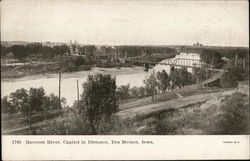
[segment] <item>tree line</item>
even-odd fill
[[[45,59],[49,59],[53,58],[57,56],[61,56],[65,54],[70,52],[70,47],[66,45],[59,45],[51,47],[49,46],[44,46],[40,43],[29,43],[31,44],[23,45],[14,45],[9,47],[1,44],[1,58],[6,58],[11,55],[8,54],[10,53],[14,54],[11,56],[16,59],[22,60],[26,58],[35,57],[37,57]],[[145,53],[149,54],[158,53],[175,53],[176,51],[177,50],[171,48],[165,47],[153,47],[133,46],[118,46],[114,49],[123,54],[126,52],[129,56],[135,56],[141,54],[142,52]],[[72,44],[72,48],[74,52],[77,48],[79,52],[83,55],[85,55],[89,60],[98,51],[100,51],[93,45],[89,45],[79,46]],[[106,52],[110,52],[109,47],[103,46],[101,47],[104,48],[101,52],[105,53]]]
[[[59,110],[63,107],[61,105],[62,103],[65,107],[66,102],[66,98],[62,98],[59,102],[59,97],[54,95],[52,92],[50,95],[45,95],[45,90],[41,87],[39,88],[30,88],[29,91],[23,88],[19,89],[18,89],[14,92],[10,93],[10,95],[2,97],[1,100],[1,109],[2,113],[9,113],[7,114],[18,113],[27,114],[30,112],[39,112],[53,110]]]
[[[166,93],[167,91],[171,91],[177,88],[183,88],[184,86],[192,84],[196,82],[196,77],[192,76],[192,74],[188,72],[186,68],[176,68],[170,72],[170,76],[165,70],[160,71],[155,74],[151,74],[148,78],[143,81],[144,85],[145,86],[137,87],[133,87],[131,88],[129,84],[127,85],[123,85],[117,88],[117,96],[119,100],[123,100],[133,98],[141,98],[145,97],[152,96],[155,91],[155,94],[160,93]]]
[[[73,44],[72,47],[74,51],[77,48],[82,55],[85,55],[86,62],[93,64],[94,55],[101,52],[102,54],[112,52],[116,52],[123,56],[127,55],[128,57],[135,56],[144,55],[144,60],[156,62],[166,59],[171,58],[175,56],[177,52],[177,48],[173,48],[160,46],[131,46],[127,45],[121,46],[115,46],[115,48],[111,48],[106,46],[101,46],[101,48],[91,45],[77,46]],[[60,45],[51,47],[49,46],[44,46],[40,43],[31,43],[26,45],[21,45],[5,46],[1,44],[1,58],[12,58],[20,60],[30,59],[41,60],[57,61],[59,57],[62,57],[66,53],[70,53],[70,47],[66,45]],[[187,52],[191,52],[200,53],[201,59],[204,62],[211,65],[216,68],[225,68],[229,63],[238,64],[242,66],[248,67],[249,63],[249,49],[245,48],[221,48],[217,47],[211,48],[204,48],[184,47],[179,49],[180,51]],[[229,62],[222,60],[223,57],[227,58]]]
[[[48,46],[44,46],[40,43],[30,43],[32,44],[22,45],[15,45],[8,47],[1,45],[1,58],[12,58],[16,59],[23,60],[26,58],[34,58],[49,59],[53,58],[57,56],[61,56],[66,53],[69,52],[69,47],[65,45],[54,46],[52,47]],[[14,55],[10,55],[11,52]]]
[[[156,53],[169,54],[176,53],[176,49],[168,47],[151,46],[128,46],[124,45],[126,46],[116,46],[116,50],[119,50],[117,51],[123,54],[127,53],[128,58],[130,56],[135,56],[147,54],[145,55],[151,55]]]

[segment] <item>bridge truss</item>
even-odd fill
[[[205,70],[214,71],[225,71],[221,69],[217,69],[213,66],[202,61],[197,59],[193,59],[179,58],[172,58],[164,60],[160,62],[154,62],[142,60],[140,56],[136,56],[138,57],[130,57],[126,59],[125,60],[125,61],[138,63],[152,65],[160,64],[161,65],[170,65],[171,67],[180,66],[178,67],[195,68],[200,68]]]

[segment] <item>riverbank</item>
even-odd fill
[[[20,65],[1,65],[1,79],[3,80],[19,78],[30,76],[32,76],[36,77],[40,75],[44,76],[61,72],[65,73],[69,73],[83,71],[88,71],[95,67],[104,68],[116,68],[133,67],[132,65],[124,63],[116,62],[99,62],[96,64],[85,64],[77,66],[72,67],[72,64],[65,65],[61,65],[57,62],[40,62],[38,63],[32,63]]]
[[[1,77],[3,81],[3,79],[16,78],[21,78],[21,77],[37,75],[42,74],[50,74],[58,72],[60,69],[60,67],[58,63],[54,62],[55,63],[34,63],[15,66],[7,66],[1,65]]]
[[[144,70],[144,68],[142,67],[136,66],[133,66],[129,67],[124,67],[108,68],[94,67],[91,69],[86,71],[82,70],[83,71],[66,72],[62,72],[61,75],[62,79],[73,78],[80,78],[85,77],[89,75],[99,73],[106,74],[110,74],[114,76],[120,75],[135,74],[139,72],[143,72]],[[53,71],[55,72],[50,72],[38,74],[34,73],[29,75],[29,74],[21,76],[22,77],[12,77],[8,78],[4,77],[1,77],[1,81],[4,82],[15,82],[32,80],[41,79],[45,79],[58,78],[58,71]]]

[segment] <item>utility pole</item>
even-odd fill
[[[61,110],[61,70],[59,73],[59,106]]]
[[[31,131],[31,106],[29,102],[29,126]],[[30,102],[30,101],[29,101]]]
[[[238,57],[238,53],[236,51],[235,62],[235,66],[237,66]]]
[[[152,100],[155,101],[155,93],[156,95],[155,86],[155,79],[154,68],[153,71],[153,91]]]
[[[214,66],[214,58],[215,56],[213,54],[212,61],[211,67],[213,68]]]
[[[198,90],[200,88],[200,81],[201,81],[201,71],[200,70],[198,70],[197,74],[198,78],[197,79]],[[199,69],[199,68],[198,68]]]
[[[78,79],[77,81],[77,99],[79,105],[79,88]]]
[[[200,88],[202,88],[203,75],[203,63],[201,63],[201,79]]]
[[[244,70],[246,65],[245,58],[242,59],[243,63],[242,62],[243,66],[243,68]]]

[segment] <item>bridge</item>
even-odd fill
[[[172,58],[164,60],[160,62],[154,62],[150,61],[142,60],[143,57],[141,56],[135,56],[137,57],[132,57],[124,58],[124,61],[127,62],[132,62],[137,63],[144,64],[145,68],[149,68],[150,65],[154,65],[158,64],[163,65],[168,65],[172,67],[179,66],[179,67],[194,68],[199,68],[210,71],[215,71],[222,72],[225,70],[221,69],[217,69],[213,67],[215,66],[206,63],[200,60],[196,59],[178,58]]]
[[[206,63],[198,59],[177,58],[172,58],[160,61],[161,62],[155,62],[143,60],[143,57],[145,56],[137,56],[133,57],[130,57],[123,59],[128,62],[132,62],[137,63],[144,64],[145,70],[147,71],[149,67],[150,66],[158,64],[163,65],[168,65],[172,68],[170,69],[174,69],[175,66],[179,67],[192,68],[197,68],[201,69],[201,72],[206,71],[211,71],[216,72],[216,75],[204,81],[205,80],[200,80],[196,83],[198,83],[198,88],[200,88],[204,85],[205,86],[210,86],[214,84],[218,83],[218,81],[221,77],[224,72],[224,70],[222,69],[217,69],[212,65]]]

